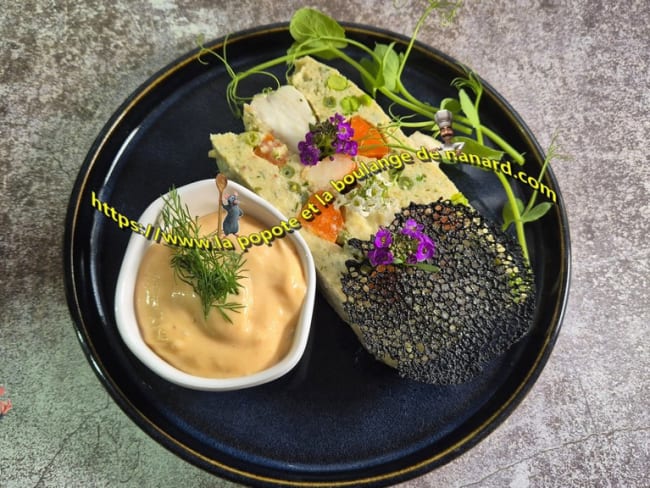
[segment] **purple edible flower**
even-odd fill
[[[316,164],[328,156],[332,159],[333,155],[338,153],[353,156],[357,155],[358,147],[358,143],[352,139],[354,133],[353,129],[343,116],[337,113],[325,121],[315,124],[310,124],[310,130],[305,136],[305,140],[298,143],[298,149],[302,164],[310,166]]]
[[[425,234],[420,234],[418,246],[415,254],[416,262],[420,262],[429,259],[434,256],[435,250],[435,243],[430,237]]]
[[[429,236],[422,232],[425,227],[409,217],[405,222],[401,229],[393,234],[389,229],[383,228],[379,228],[374,238],[374,248],[367,253],[368,258],[372,266],[406,263],[412,265],[416,265],[433,257],[435,252],[435,243]]]
[[[393,263],[394,257],[391,251],[386,247],[380,247],[372,250],[368,252],[368,258],[372,266],[387,265]]]
[[[350,123],[346,122],[344,117],[337,113],[329,119],[331,123],[337,127],[337,135],[338,139],[343,141],[352,139],[354,135],[354,129],[352,128]]]
[[[417,223],[414,219],[410,218],[405,221],[405,222],[401,232],[403,234],[416,239],[420,236],[424,225]]]
[[[315,146],[306,141],[301,141],[298,145],[301,163],[304,165],[311,166],[316,165],[320,160],[320,150]],[[312,133],[308,133],[307,136],[309,139]]]
[[[338,140],[334,142],[334,149],[336,153],[347,154],[354,157],[357,153],[358,147],[358,143],[355,141],[344,141]]]
[[[392,243],[392,235],[389,229],[380,228],[377,233],[374,240],[374,244],[376,248],[384,247],[388,248]]]

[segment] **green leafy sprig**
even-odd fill
[[[503,223],[502,230],[506,231],[511,224],[517,225],[519,221],[522,224],[537,220],[542,217],[549,211],[553,204],[550,202],[543,202],[536,205],[536,199],[539,192],[536,188],[525,206],[521,199],[515,197],[513,201],[509,200],[504,206],[502,213]],[[551,142],[539,174],[536,181],[540,182],[543,177],[550,162],[555,159],[560,159],[567,160],[570,156],[558,153],[557,136],[556,132],[552,138]]]
[[[228,301],[228,297],[237,294],[242,286],[239,281],[244,278],[242,267],[245,262],[242,255],[232,250],[222,250],[212,246],[208,247],[171,246],[173,250],[171,264],[176,276],[184,282],[190,285],[201,300],[204,317],[207,318],[211,309],[215,308],[227,322],[233,322],[227,312],[238,312],[245,306],[236,302]],[[163,197],[164,205],[160,214],[166,231],[175,234],[180,241],[195,242],[200,239],[215,238],[215,233],[205,236],[201,236],[198,218],[192,218],[187,206],[183,204],[176,190],[172,188],[168,195]]]
[[[479,146],[485,147],[483,133],[478,109],[483,89],[479,79],[473,73],[469,73],[466,78],[457,78],[452,81],[452,85],[458,89],[460,107],[475,132],[476,142]],[[515,226],[516,235],[526,261],[529,262],[529,256],[524,229],[524,222],[521,218],[521,210],[517,204],[517,199],[506,176],[500,172],[494,172],[494,173],[502,185],[506,194],[507,202],[504,208],[508,208],[511,213],[511,221]],[[474,95],[474,101],[472,101],[465,88],[470,89]],[[472,152],[472,148],[467,148],[467,152]],[[495,159],[501,160],[502,155]]]

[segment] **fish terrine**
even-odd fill
[[[244,133],[211,134],[212,152],[221,173],[246,186],[277,207],[288,218],[301,216],[302,234],[314,256],[321,291],[340,317],[352,327],[366,349],[380,360],[398,369],[403,376],[430,383],[446,384],[466,381],[482,369],[483,364],[505,351],[529,329],[533,312],[534,280],[519,251],[496,226],[484,221],[467,203],[465,197],[427,154],[439,151],[440,142],[418,131],[408,137],[372,98],[334,68],[307,57],[298,59],[288,84],[273,91],[258,94],[243,108]],[[434,275],[410,268],[391,274],[369,272],[360,262],[380,229],[396,228],[407,221],[410,214],[427,220],[425,228],[438,239],[436,260],[444,269]],[[311,166],[301,161],[300,144],[318,123],[342,116],[351,122],[360,120],[368,139],[360,138],[356,155],[334,154]],[[355,305],[355,300],[368,301],[364,294],[374,297],[371,303]],[[377,305],[389,309],[376,311]],[[422,303],[413,303],[418,295]]]

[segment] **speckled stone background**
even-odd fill
[[[649,298],[650,162],[646,135],[650,132],[650,4],[644,0],[615,2],[551,0],[466,2],[454,27],[443,29],[431,19],[419,38],[470,66],[506,97],[546,147],[555,128],[561,130],[561,148],[574,159],[553,165],[569,214],[573,246],[573,279],[568,309],[556,347],[543,373],[519,408],[492,434],[460,458],[403,486],[467,487],[650,487],[650,384]],[[0,421],[0,487],[116,486],[154,487],[231,485],[177,458],[142,432],[115,404],[92,371],[77,340],[64,295],[62,253],[65,214],[74,179],[95,136],[124,98],[156,71],[193,47],[198,33],[212,39],[237,30],[288,19],[302,1],[119,0],[0,0],[0,229],[0,382],[14,406]],[[419,2],[399,1],[400,10],[387,1],[331,0],[310,2],[338,18],[411,34]]]

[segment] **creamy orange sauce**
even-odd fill
[[[295,247],[288,237],[274,239],[271,245],[254,246],[245,253],[244,277],[240,282],[243,286],[238,295],[229,297],[229,301],[236,301],[246,306],[238,312],[229,312],[232,323],[226,322],[215,308],[204,318],[200,300],[189,285],[176,278],[170,264],[172,250],[167,246],[155,243],[150,246],[141,263],[135,289],[135,309],[140,329],[145,341],[153,351],[173,366],[192,375],[210,378],[224,378],[242,376],[261,371],[279,362],[289,351],[307,288],[305,274]],[[260,222],[246,215],[241,218],[239,234],[245,236],[265,228]],[[199,219],[201,227],[206,233],[217,228],[217,213]],[[234,245],[234,252],[240,252],[234,236],[229,236]]]

